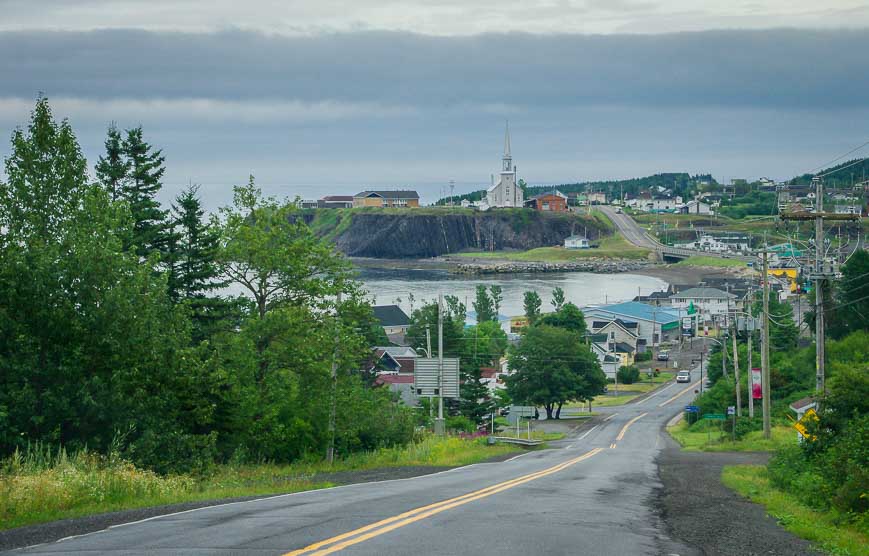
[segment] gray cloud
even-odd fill
[[[659,35],[563,35],[493,34],[446,38],[387,32],[348,33],[307,37],[284,37],[237,31],[201,34],[161,33],[131,30],[80,32],[0,32],[0,75],[15,77],[0,84],[0,96],[30,97],[38,90],[69,97],[150,99],[155,98],[267,99],[312,102],[326,101],[450,107],[464,103],[527,106],[562,106],[600,104],[695,106],[790,106],[819,107],[866,106],[869,87],[869,31],[721,31]]]
[[[504,119],[509,118],[514,132],[513,149],[521,173],[531,184],[644,175],[662,171],[712,172],[719,177],[790,177],[865,141],[869,102],[869,31],[717,31],[656,35],[563,35],[489,34],[464,37],[435,37],[395,32],[366,32],[287,37],[240,30],[198,34],[106,29],[90,32],[0,31],[0,139],[26,120],[37,91],[45,91],[59,117],[69,117],[92,164],[99,154],[107,123],[113,120],[126,127],[142,123],[150,140],[167,154],[166,198],[188,181],[201,182],[210,207],[230,200],[230,184],[243,182],[252,171],[271,194],[314,196],[327,192],[352,193],[367,186],[414,186],[430,201],[451,178],[462,190],[481,186],[498,167]],[[8,151],[8,143],[0,142],[0,158]]]

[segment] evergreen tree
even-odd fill
[[[107,191],[111,200],[116,201],[121,197],[122,189],[130,173],[130,163],[125,157],[122,135],[113,122],[108,129],[105,144],[106,154],[99,158],[95,168],[95,172],[99,182]]]
[[[161,209],[156,197],[162,186],[161,180],[165,170],[163,164],[165,160],[161,150],[155,150],[144,140],[141,126],[127,131],[127,136],[123,143],[123,150],[129,165],[129,180],[123,184],[122,197],[128,202],[133,221],[133,228],[131,242],[140,257],[147,258],[151,253],[164,251],[169,240],[168,233],[167,212]]]
[[[186,301],[190,305],[194,328],[194,342],[206,338],[209,330],[219,321],[226,318],[230,308],[228,302],[215,294],[216,290],[225,287],[226,283],[220,276],[220,268],[217,262],[220,245],[219,230],[206,219],[198,193],[198,186],[191,185],[177,197],[172,207],[172,226],[167,236],[167,264],[169,268],[169,295],[175,301]]]

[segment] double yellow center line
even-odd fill
[[[617,436],[615,441],[611,444],[610,448],[616,448],[616,442],[617,442],[623,439],[625,434],[630,426],[638,420],[647,415],[647,413],[642,413],[629,421],[624,425]]]
[[[460,496],[417,508],[403,513],[315,543],[304,548],[288,552],[283,556],[317,556],[330,554],[442,512],[495,494],[534,480],[556,473],[587,459],[602,451],[604,448],[595,448],[582,455],[538,472],[532,473]]]

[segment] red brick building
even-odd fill
[[[541,211],[564,212],[568,211],[568,201],[567,196],[557,191],[540,194],[530,198],[525,202],[525,206]]]

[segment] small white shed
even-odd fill
[[[564,240],[564,247],[568,249],[586,249],[590,248],[589,240],[585,236],[574,235],[569,237]]]

